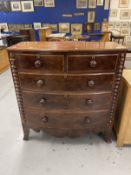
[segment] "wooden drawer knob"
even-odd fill
[[[40,60],[36,60],[34,64],[35,66],[35,68],[40,68],[42,64],[42,63]]]
[[[88,81],[88,86],[90,87],[94,87],[95,83],[93,80],[89,80],[91,81]]]
[[[84,121],[86,124],[90,124],[91,121],[90,121],[89,117],[85,117]]]
[[[44,123],[47,123],[48,122],[48,118],[49,117],[45,116],[40,120]]]
[[[98,63],[94,60],[91,60],[90,62],[90,66],[91,68],[95,68],[97,64]]]
[[[44,98],[43,97],[40,101],[41,106],[42,105],[46,104],[47,100]]]
[[[38,80],[36,83],[37,87],[39,87],[39,88],[43,86],[44,85],[44,81],[42,80]]]
[[[93,104],[93,100],[91,99],[86,99],[86,104],[88,105],[89,103],[89,105]]]

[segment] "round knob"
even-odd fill
[[[89,88],[90,87],[94,87],[95,83],[93,80],[90,80],[88,83]]]
[[[40,68],[42,64],[40,60],[36,60],[34,64],[36,68]]]
[[[43,97],[40,101],[41,106],[42,105],[46,104],[46,101],[48,101],[44,98]]]
[[[90,66],[91,68],[95,68],[97,64],[98,63],[94,60],[91,60],[90,62]]]
[[[39,88],[43,86],[44,85],[44,81],[42,80],[38,80],[36,83],[37,87],[39,87]]]
[[[88,105],[93,104],[93,100],[91,99],[86,99],[86,104],[90,104]]]
[[[40,120],[44,123],[47,123],[48,122],[48,118],[49,117],[45,116]]]
[[[85,117],[84,122],[88,124],[90,123],[90,121],[89,117]]]

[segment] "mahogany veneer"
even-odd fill
[[[106,43],[102,42],[47,42],[23,42],[8,48],[13,79],[16,91],[17,99],[20,111],[24,133],[24,139],[27,140],[29,136],[29,130],[33,128],[36,132],[42,130],[56,136],[80,136],[88,132],[103,133],[107,142],[110,142],[112,137],[112,129],[114,121],[114,117],[117,101],[121,77],[126,54],[126,48],[115,43],[109,42]]]

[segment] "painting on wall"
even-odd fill
[[[82,24],[71,24],[71,31],[72,35],[81,35],[82,33]]]
[[[22,11],[23,12],[33,12],[34,10],[34,6],[33,1],[21,1]]]
[[[53,0],[44,0],[44,3],[45,7],[55,7],[55,1]]]
[[[87,8],[87,0],[76,0],[76,7],[79,9]]]
[[[97,6],[103,6],[104,4],[104,0],[97,0]]]
[[[44,6],[44,0],[34,0],[34,6]]]
[[[105,2],[104,9],[107,10],[109,9],[110,5],[110,0],[105,0]]]
[[[110,17],[117,17],[117,14],[118,10],[116,9],[111,9],[110,12]]]
[[[125,36],[130,35],[130,28],[121,28],[121,35]]]
[[[129,4],[129,0],[119,0],[119,7],[122,8],[128,8]]]
[[[131,14],[131,11],[127,9],[128,10],[121,10],[120,13],[120,19],[124,19],[122,20],[126,19],[129,19]]]
[[[95,19],[95,11],[89,11],[87,15],[88,21],[88,23],[94,23]]]
[[[62,33],[70,33],[70,23],[59,23],[59,32]]]
[[[126,28],[130,27],[130,23],[127,21],[123,22],[121,22],[121,26],[122,28]]]
[[[14,11],[21,11],[21,2],[20,1],[16,2],[18,1],[11,1],[11,10]]]
[[[95,23],[94,26],[94,30],[98,31],[99,30],[101,29],[101,24],[99,23]]]
[[[0,23],[0,29],[4,30],[4,32],[8,32],[9,31],[7,23]]]
[[[5,11],[6,12],[11,11],[11,7],[10,0],[4,0],[0,1],[0,11]]]
[[[57,32],[58,30],[58,25],[56,24],[50,24],[49,26],[51,27],[53,32]]]
[[[96,8],[96,0],[89,0],[89,6],[87,7],[92,8]]]
[[[41,23],[39,22],[34,22],[33,25],[34,25],[34,29],[37,30],[41,29]]]

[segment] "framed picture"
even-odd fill
[[[125,22],[121,22],[121,26],[122,28],[126,28],[130,27],[130,23],[126,21]]]
[[[126,45],[129,45],[130,47],[131,43],[131,36],[126,36],[125,39]]]
[[[23,12],[33,12],[34,10],[34,8],[33,1],[21,1],[22,11]]]
[[[103,6],[104,4],[104,0],[97,0],[97,6]]]
[[[87,31],[85,32],[91,33],[93,30],[93,23],[88,23],[87,26]]]
[[[18,1],[11,1],[11,10],[14,11],[21,11],[21,5],[20,1],[16,2]]]
[[[44,6],[44,0],[34,0],[34,6]]]
[[[32,24],[24,24],[24,28],[29,29],[29,28],[32,29]]]
[[[88,23],[94,23],[95,19],[95,11],[89,11],[87,15],[88,21]]]
[[[115,28],[121,28],[121,22],[116,22],[115,24]]]
[[[33,25],[34,25],[34,29],[37,30],[41,29],[41,23],[39,22],[34,22]]]
[[[82,24],[71,24],[71,31],[72,35],[81,35],[82,33]]]
[[[44,3],[45,7],[55,7],[55,1],[53,0],[44,0]]]
[[[119,7],[122,8],[128,8],[129,4],[129,0],[119,0]]]
[[[7,23],[0,23],[0,29],[3,29],[5,31],[3,32],[8,32],[9,31]]]
[[[11,11],[11,7],[10,0],[2,0],[4,1],[0,1],[0,11],[5,11],[6,12]]]
[[[79,9],[87,8],[87,0],[76,0],[76,7]]]
[[[121,35],[126,36],[130,35],[130,28],[121,28]]]
[[[89,0],[89,6],[87,7],[92,8],[96,8],[96,0]]]
[[[118,10],[116,9],[111,9],[110,12],[110,17],[117,17],[117,14]]]
[[[121,10],[120,13],[120,19],[126,20],[124,19],[129,19],[131,15],[131,11],[128,9],[126,10]]]
[[[104,9],[107,10],[109,9],[110,5],[110,0],[105,0],[105,2]]]
[[[99,23],[95,23],[94,26],[94,30],[97,31],[101,29],[101,24]]]
[[[59,23],[59,32],[62,33],[70,33],[70,23]]]
[[[107,32],[108,30],[108,22],[103,22],[102,25],[102,32]]]
[[[50,28],[51,27],[53,32],[57,32],[58,30],[58,25],[56,24],[50,24]]]

